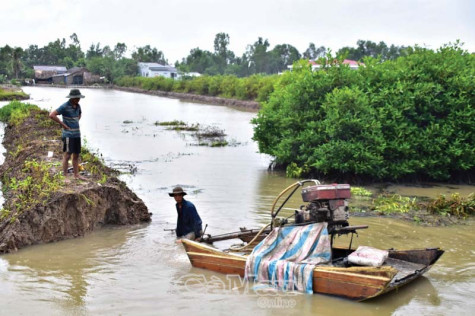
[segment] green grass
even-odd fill
[[[23,122],[25,118],[29,116],[31,109],[38,109],[37,105],[34,105],[17,101],[13,101],[8,104],[0,109],[0,120],[7,123],[11,123],[13,125],[17,125]]]

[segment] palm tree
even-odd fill
[[[11,59],[12,65],[12,70],[16,79],[18,79],[21,69],[21,58],[24,52],[22,48],[21,47],[17,47],[13,49],[12,54],[12,61]]]

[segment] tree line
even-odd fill
[[[138,72],[137,62],[156,62],[162,64],[169,64],[164,52],[149,45],[136,48],[131,52],[130,57],[126,57],[129,49],[125,43],[117,43],[113,48],[107,45],[102,47],[100,42],[91,44],[84,52],[77,35],[73,33],[68,39],[58,39],[42,47],[31,44],[26,49],[6,45],[0,48],[0,82],[15,78],[34,78],[33,65],[61,65],[67,68],[78,67],[85,67],[94,73],[107,78],[110,83],[123,76],[136,76]],[[182,73],[196,72],[210,76],[221,75],[233,75],[239,77],[246,77],[256,74],[276,74],[285,70],[296,61],[303,58],[314,60],[324,56],[329,52],[327,48],[310,43],[308,47],[302,54],[291,44],[277,44],[271,50],[269,40],[260,37],[252,44],[247,45],[246,51],[239,57],[229,49],[230,39],[228,33],[217,33],[214,39],[214,51],[203,50],[198,47],[191,49],[188,55],[175,63],[175,67]],[[369,56],[386,60],[390,60],[406,54],[407,47],[392,45],[388,47],[384,42],[376,43],[369,41],[359,40],[356,47],[344,47],[339,50],[336,55],[355,60],[360,60],[365,57]]]

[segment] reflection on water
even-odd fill
[[[174,201],[166,194],[178,183],[189,193],[186,197],[195,204],[210,233],[215,234],[238,230],[240,226],[258,227],[268,223],[273,200],[283,189],[296,182],[277,173],[267,173],[268,157],[257,153],[257,146],[252,140],[252,127],[249,123],[254,113],[219,106],[191,103],[145,95],[105,90],[81,89],[86,98],[81,101],[83,112],[81,129],[89,147],[99,152],[107,164],[119,166],[125,171],[135,170],[120,177],[145,201],[153,215],[152,224],[128,228],[105,229],[78,239],[27,248],[18,252],[0,257],[0,314],[74,315],[93,314],[155,315],[160,314],[195,314],[218,315],[235,311],[240,314],[267,315],[299,314],[304,315],[358,314],[363,315],[447,314],[454,311],[459,315],[475,307],[472,298],[475,293],[475,261],[473,224],[454,227],[427,228],[403,221],[380,218],[350,218],[351,224],[358,225],[368,224],[370,228],[359,233],[352,244],[388,248],[442,247],[447,251],[426,277],[398,291],[366,303],[357,303],[321,295],[295,295],[270,301],[238,284],[229,284],[225,276],[191,267],[182,246],[174,242],[174,234],[163,229],[174,228],[176,220]],[[240,144],[232,147],[216,148],[194,146],[191,133],[170,131],[154,122],[176,120],[224,129],[228,139]],[[67,89],[26,87],[26,92],[32,94],[31,102],[49,110],[54,109],[66,100]],[[473,186],[436,186],[429,188],[414,188],[390,185],[387,190],[410,196],[435,196],[440,193],[473,192]],[[283,210],[281,215],[289,215],[303,203],[298,192]],[[295,303],[293,308],[270,306],[272,302]],[[349,236],[341,236],[334,241],[339,245],[348,245]],[[206,280],[191,286],[187,279]]]

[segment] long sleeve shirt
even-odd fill
[[[176,206],[178,217],[177,222],[176,233],[177,237],[181,237],[191,232],[195,232],[195,238],[200,237],[202,228],[202,222],[200,217],[194,205],[190,202],[183,199],[181,208],[180,210],[179,206],[177,202]]]

